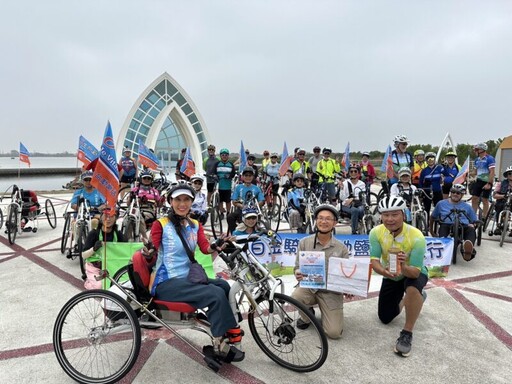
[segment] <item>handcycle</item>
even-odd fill
[[[87,236],[91,228],[91,209],[88,200],[81,196],[78,198],[76,211],[68,210],[69,204],[64,213],[65,220],[62,234],[60,250],[62,254],[65,254],[67,258],[73,260],[78,257],[79,261],[82,279],[86,280],[86,274],[84,261],[82,256]]]
[[[507,235],[512,236],[512,193],[509,192],[505,197],[506,201],[503,209],[500,213],[499,217],[496,217],[492,228],[489,232],[489,236],[493,236],[497,226],[499,225],[501,231],[499,243],[501,248],[504,242]]]
[[[148,297],[139,292],[148,292],[149,272],[144,256],[138,251],[134,256],[129,272],[131,283],[136,289],[132,290],[112,279],[105,270],[99,278],[107,278],[127,299],[111,291],[99,290],[84,291],[71,298],[63,307],[57,317],[53,330],[53,346],[59,364],[72,379],[85,383],[113,383],[119,381],[131,370],[137,359],[141,348],[141,330],[139,320],[141,316],[146,316],[172,333],[203,357],[208,367],[217,372],[224,361],[217,356],[206,353],[207,347],[202,350],[179,333],[174,327],[194,329],[206,334],[214,342],[204,311],[181,302],[167,302]],[[272,231],[237,237],[226,250],[218,254],[226,263],[234,283],[230,289],[229,300],[235,318],[241,319],[240,309],[247,309],[247,319],[250,331],[259,348],[271,359],[285,368],[299,372],[311,372],[321,367],[328,356],[328,343],[320,322],[303,304],[284,294],[284,287],[281,280],[272,276],[268,269],[251,253],[250,244],[261,240],[267,247],[279,242],[279,237]],[[297,327],[297,321],[301,316],[308,319],[312,325],[303,331]]]
[[[0,203],[7,195],[12,201],[8,204],[6,214],[6,231],[10,245],[14,245],[17,235],[27,231],[31,226],[31,232],[37,232],[38,228],[38,218],[45,216],[51,228],[55,230],[56,224],[56,216],[53,204],[50,199],[45,199],[44,209],[44,213],[41,209],[39,203],[33,204],[29,202],[31,198],[31,192],[19,189],[17,185],[11,185],[0,198]],[[25,228],[22,227],[22,219],[26,219]],[[26,225],[30,222],[34,223],[32,226]],[[3,211],[1,214],[3,223]],[[34,196],[36,195],[32,192]]]
[[[364,213],[362,219],[359,220],[359,227],[358,225],[359,234],[369,234],[370,232],[376,224],[376,220],[370,206],[368,196],[368,191],[360,191],[359,195],[359,199],[362,203],[364,207]]]
[[[451,217],[453,218],[453,222],[450,226],[450,230],[449,237],[453,237],[453,244],[452,263],[455,264],[457,263],[457,252],[462,249],[463,244],[464,240],[464,227],[461,223],[461,214],[469,221],[471,221],[464,210],[460,210],[456,208],[452,208],[449,213],[442,217],[438,219],[434,220],[434,231],[433,235],[438,236],[439,228],[440,224],[447,219]],[[475,227],[475,232],[478,232],[478,226],[481,226],[481,222],[482,221],[478,220],[474,223]]]
[[[430,198],[423,189],[417,189],[413,194],[410,206],[411,214],[411,224],[423,233],[423,235],[428,235],[428,216],[425,210],[422,202],[422,198]]]
[[[302,221],[302,227],[305,233],[314,234],[316,227],[316,220],[315,222],[314,212],[316,208],[320,204],[316,195],[313,190],[309,188],[305,188],[303,193],[304,197],[303,201],[301,205],[303,209]],[[285,220],[289,221],[288,213],[289,211],[288,204],[283,210],[283,216]]]
[[[138,242],[140,239],[140,223],[142,214],[141,209],[139,196],[135,192],[131,192],[126,196],[129,196],[129,204],[127,201],[127,206],[124,212],[123,219],[122,217],[121,231],[126,240],[130,242]]]
[[[223,222],[222,224],[223,216],[220,210],[220,197],[219,192],[217,187],[218,183],[218,176],[213,176],[214,184],[214,192],[212,193],[211,200],[210,221],[213,237],[218,239],[223,232]]]

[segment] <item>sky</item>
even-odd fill
[[[384,150],[396,134],[406,135],[412,144],[439,145],[448,131],[455,143],[472,143],[502,138],[512,133],[512,1],[505,1],[315,0],[202,1],[144,0],[77,1],[73,0],[19,0],[3,2],[0,17],[0,45],[2,49],[0,64],[0,153],[18,149],[20,140],[32,152],[75,152],[81,134],[99,147],[107,120],[111,122],[115,137],[120,130],[133,104],[146,87],[164,72],[168,72],[189,95],[202,115],[213,144],[238,152],[241,140],[255,154],[265,149],[280,153],[285,140],[289,149],[300,146],[309,151],[316,145],[329,146],[336,152],[343,152],[349,141],[351,151]]]

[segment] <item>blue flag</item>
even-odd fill
[[[19,161],[27,163],[30,168],[31,163],[30,162],[30,154],[27,148],[20,142],[19,159]]]
[[[151,169],[155,169],[159,166],[159,161],[156,155],[150,151],[148,147],[139,139],[138,159],[141,164]]]
[[[186,147],[186,152],[180,167],[180,171],[183,175],[184,174],[190,178],[191,177],[195,174],[195,164],[190,153],[189,147]]]
[[[350,160],[349,156],[350,150],[350,143],[348,142],[346,147],[345,152],[342,159],[341,163],[344,167],[346,172],[347,171],[348,171],[350,164]]]
[[[279,175],[281,176],[285,175],[288,170],[293,159],[293,156],[289,156],[288,154],[287,145],[285,141],[284,143],[279,170]]]
[[[243,146],[243,142],[241,139],[240,155],[239,160],[239,172],[242,173],[244,168],[247,166],[247,157],[245,153],[244,144]]]
[[[388,159],[391,154],[391,147],[389,144],[388,146],[384,156],[382,163],[380,168],[382,172],[386,172],[387,168],[387,165]]]
[[[89,164],[99,156],[99,152],[93,144],[92,144],[86,139],[81,135],[79,139],[79,143],[77,157],[80,161],[84,163],[85,167]]]

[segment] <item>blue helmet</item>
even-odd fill
[[[243,218],[254,216],[258,217],[259,213],[257,209],[252,207],[247,207],[242,210],[242,214]]]

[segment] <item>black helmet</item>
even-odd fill
[[[251,154],[250,154],[247,156],[247,160],[251,160],[254,161],[255,159],[255,155]]]
[[[332,149],[329,147],[324,147],[322,151],[322,153],[330,153],[328,154],[332,153]]]
[[[301,180],[305,181],[305,178],[303,174],[301,173],[295,173],[293,177],[293,180],[291,181],[295,182],[298,179],[303,179]]]
[[[336,223],[339,219],[339,213],[337,209],[332,205],[328,204],[321,204],[316,208],[314,212],[314,217],[316,221],[317,215],[318,217],[319,212],[326,210],[330,211],[334,216],[336,221]]]
[[[255,171],[253,167],[248,166],[243,169],[242,175],[246,174],[247,173],[251,173],[253,176],[255,173]]]
[[[168,203],[172,199],[178,196],[182,195],[186,195],[194,199],[196,193],[192,186],[191,186],[189,182],[183,181],[179,182],[173,185],[169,191],[168,198]]]

